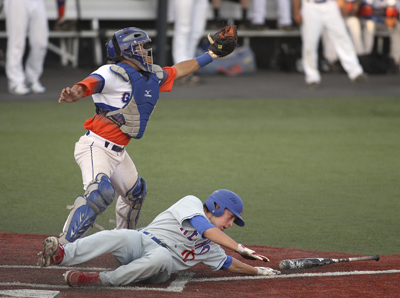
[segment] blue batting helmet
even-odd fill
[[[152,66],[153,62],[152,53],[152,49],[145,49],[144,46],[147,43],[151,42],[151,40],[146,32],[138,28],[132,27],[122,29],[116,32],[106,44],[107,48],[107,59],[111,61],[117,62],[122,59],[126,59],[132,62],[136,65],[142,70],[148,72],[152,72]]]
[[[238,195],[231,191],[225,189],[221,189],[212,193],[205,202],[208,209],[212,214],[218,217],[222,215],[226,209],[230,210],[237,218],[235,219],[234,223],[241,227],[245,225],[244,220],[240,217],[244,209],[244,205],[241,199]],[[216,203],[220,208],[216,210]]]

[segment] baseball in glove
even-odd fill
[[[208,39],[210,43],[209,51],[210,51],[219,57],[224,57],[228,55],[233,52],[236,46],[238,37],[237,32],[237,28],[233,25],[229,25],[214,34],[215,35],[208,34]]]

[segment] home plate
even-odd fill
[[[49,298],[53,298],[60,294],[60,291],[39,290],[24,289],[20,289],[18,290],[6,290],[0,291],[0,297],[21,297],[28,298],[32,297]]]

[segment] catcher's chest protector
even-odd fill
[[[132,138],[139,139],[142,137],[145,131],[150,117],[156,105],[159,98],[159,85],[158,83],[159,79],[155,73],[146,73],[146,76],[142,75],[127,63],[120,63],[117,65],[113,65],[110,69],[115,73],[121,76],[125,81],[129,80],[132,86],[132,93],[126,105],[121,109],[107,113],[106,117],[112,120],[110,116],[119,114],[123,116],[124,123],[120,125],[120,130]]]

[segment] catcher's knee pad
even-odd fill
[[[96,177],[88,186],[86,191],[84,195],[87,199],[87,205],[93,209],[98,216],[105,211],[108,205],[109,205],[113,202],[115,195],[115,191],[108,176],[100,172]]]
[[[75,201],[64,228],[63,236],[59,239],[61,243],[68,242],[73,242],[84,235],[93,224],[98,215],[102,214],[108,206],[114,201],[115,191],[108,176],[102,173],[99,173],[94,180],[90,183],[85,192],[84,196],[78,196]]]
[[[126,194],[126,199],[128,199],[124,201],[132,207],[128,214],[127,218],[128,224],[128,229],[135,229],[137,224],[142,206],[147,194],[147,188],[145,180],[139,176],[135,184]]]
[[[96,212],[87,204],[87,199],[82,196],[78,196],[75,200],[74,204],[64,227],[64,232],[61,237],[59,241],[63,244],[69,242],[73,242],[77,239],[83,236],[87,231],[93,224],[97,216]]]

